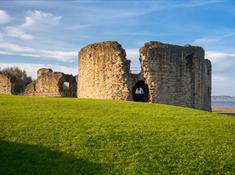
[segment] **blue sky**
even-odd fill
[[[235,0],[197,0],[193,1],[187,0],[150,1],[146,0],[113,1],[103,0],[98,1],[58,0],[15,0],[0,0],[0,68],[12,66],[17,66],[26,70],[28,74],[35,78],[37,69],[43,67],[49,67],[56,71],[60,71],[76,75],[77,71],[77,54],[80,48],[90,43],[98,42],[108,40],[115,40],[119,42],[127,52],[127,58],[132,60],[131,66],[139,66],[139,55],[138,50],[145,42],[152,41],[159,41],[169,43],[183,45],[187,44],[203,46],[206,52],[206,58],[211,60],[213,68],[213,86],[212,91],[213,95],[228,95],[235,96]]]

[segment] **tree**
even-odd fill
[[[28,84],[32,82],[32,79],[29,75],[28,77],[26,71],[21,69],[17,67],[10,67],[8,68],[7,68],[0,70],[0,74],[1,73],[7,76],[8,76],[13,84],[13,94],[19,94],[23,92],[24,92],[25,89]]]

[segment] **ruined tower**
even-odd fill
[[[91,44],[81,49],[79,53],[78,83],[77,96],[83,98],[91,98],[108,99],[123,100],[146,101],[176,105],[201,109],[211,111],[211,65],[210,61],[205,59],[205,54],[203,48],[189,45],[185,46],[181,46],[166,44],[158,42],[147,42],[140,50],[140,56],[141,72],[138,74],[132,74],[130,71],[130,61],[126,59],[126,55],[125,51],[120,44],[114,41],[108,41],[104,42]]]
[[[149,101],[154,102],[158,102],[168,104],[178,105],[200,109],[211,110],[211,65],[210,61],[204,58],[205,54],[203,48],[189,45],[183,47],[181,46],[159,43],[161,42],[147,42],[140,50],[140,60],[143,79],[148,85],[149,89],[149,94],[150,98]]]
[[[78,73],[78,87],[77,91],[78,97],[85,98],[115,99],[116,100],[126,100],[130,98],[130,90],[128,84],[128,76],[130,72],[130,61],[126,60],[126,54],[124,50],[119,43],[107,41],[105,42],[94,44],[89,45],[81,49],[79,53],[79,58],[78,62],[79,66]]]

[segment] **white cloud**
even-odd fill
[[[206,54],[207,57],[211,57],[211,58],[219,60],[217,59],[223,59],[234,58],[235,60],[235,54],[231,53],[220,52],[216,51],[207,51]]]
[[[11,18],[5,11],[1,10],[0,11],[0,25],[3,24],[4,24],[8,23],[11,19]]]
[[[130,48],[132,49],[126,49],[126,55],[127,59],[131,60],[131,64],[130,67],[132,68],[130,68],[132,71],[139,72],[135,70],[140,70],[139,54],[139,49],[135,48]]]
[[[137,48],[133,48],[131,49],[126,49],[126,54],[128,59],[132,60],[137,59],[139,59],[139,49]]]
[[[75,52],[70,52],[51,50],[46,50],[33,48],[27,47],[22,46],[10,43],[6,43],[0,43],[0,54],[5,55],[10,55],[27,56],[41,58],[43,59],[48,58],[59,61],[71,61],[76,58],[77,53]]]
[[[234,88],[235,86],[235,82],[234,78],[227,75],[223,73],[219,74],[214,73],[212,76],[212,93],[215,95],[230,95],[235,96],[235,90],[234,92],[235,88]]]
[[[26,14],[25,20],[23,24],[16,26],[8,26],[4,28],[3,27],[3,31],[2,35],[4,36],[11,37],[23,40],[32,40],[33,38],[33,36],[27,32],[32,31],[47,30],[52,27],[56,26],[60,21],[63,18],[60,16],[56,16],[50,13],[43,12],[38,10],[33,10],[35,11],[29,11],[25,12]]]
[[[224,76],[220,74],[213,74],[212,78],[213,82],[218,81],[219,82],[220,81],[224,81],[228,80],[228,77]]]
[[[54,70],[52,71],[62,72],[66,74],[70,74],[77,75],[77,68],[75,67],[68,67],[59,65],[49,64],[41,64],[23,63],[8,63],[0,62],[0,67],[1,69],[9,67],[15,67],[15,66],[20,68],[26,70],[27,74],[33,78],[36,79],[37,74],[37,70],[41,68],[50,68]]]
[[[136,17],[137,16],[138,16],[153,12],[158,11],[169,10],[173,9],[177,9],[184,8],[182,9],[189,8],[193,8],[197,7],[204,6],[212,4],[224,2],[221,0],[209,0],[205,1],[201,0],[196,0],[198,1],[176,1],[174,2],[170,1],[166,1],[160,2],[156,1],[155,3],[151,3],[149,8],[146,8],[141,11],[138,13],[134,13]],[[127,13],[128,14],[131,12]]]
[[[87,28],[93,26],[90,24],[82,24],[78,25],[68,26],[63,29],[67,30],[78,30]]]
[[[5,37],[6,36],[14,37],[16,38],[24,40],[32,40],[33,38],[33,36],[24,32],[23,30],[17,27],[9,27],[11,26],[7,27],[3,29]]]
[[[195,7],[204,6],[212,4],[219,3],[223,2],[223,0],[212,0],[202,1],[199,0],[195,1],[189,1],[181,3],[175,4],[171,4],[167,7],[170,8],[190,8]]]
[[[201,44],[199,45],[206,44],[215,44],[213,43],[218,42],[220,41],[228,38],[231,37],[235,36],[235,33],[233,32],[229,32],[231,33],[226,33],[221,35],[217,35],[212,37],[204,37],[197,39],[191,43],[194,44]]]
[[[203,38],[196,39],[195,42],[194,40],[192,44],[205,44],[212,43],[218,41],[218,39],[216,38],[205,37]]]
[[[234,80],[235,70],[234,68],[235,64],[235,54],[231,53],[222,52],[216,51],[208,51],[206,52],[206,56],[212,63],[212,82],[213,94],[216,95],[227,95],[229,94],[235,96],[235,78]]]
[[[25,22],[20,26],[18,26],[22,29],[29,30],[45,30],[43,29],[48,28],[57,25],[61,21],[62,17],[60,16],[56,16],[50,13],[43,12],[38,10],[33,10],[35,11],[26,11],[26,15],[27,15],[25,18]]]
[[[207,51],[206,54],[206,58],[207,58],[217,67],[224,67],[224,69],[228,67],[229,65],[230,67],[235,65],[235,54],[231,53],[220,52],[216,51]]]

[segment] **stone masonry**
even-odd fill
[[[116,100],[130,100],[145,101],[169,104],[201,109],[211,111],[211,65],[210,61],[204,58],[204,52],[203,48],[189,45],[185,46],[181,46],[159,43],[161,42],[147,42],[140,50],[140,56],[141,72],[138,74],[132,74],[130,71],[130,61],[126,59],[126,53],[119,43],[112,41],[108,41],[89,45],[80,50],[78,63],[79,65],[79,69],[77,96],[83,98],[115,99]]]
[[[130,98],[130,90],[128,84],[129,82],[128,77],[130,73],[130,61],[126,60],[126,54],[124,49],[122,49],[121,45],[116,42],[102,42],[104,43],[93,44],[83,48],[81,50],[79,53],[79,58],[78,62],[79,66],[78,73],[78,96],[84,98],[95,98],[106,99],[125,100]]]
[[[6,75],[2,74],[0,74],[0,94],[12,94],[12,84],[10,80]]]
[[[42,68],[37,71],[37,79],[28,85],[23,95],[36,96],[49,96],[68,97],[76,97],[76,92],[77,86],[76,79],[74,76],[65,74],[60,72],[54,72],[50,69],[44,68]]]
[[[184,47],[180,46],[165,44],[158,42],[149,42],[144,45],[140,50],[140,60],[143,79],[148,85],[149,89],[149,94],[150,98],[149,101],[183,106],[195,108],[200,109],[211,110],[211,64],[209,60],[204,59],[204,52],[203,48],[188,45]]]

